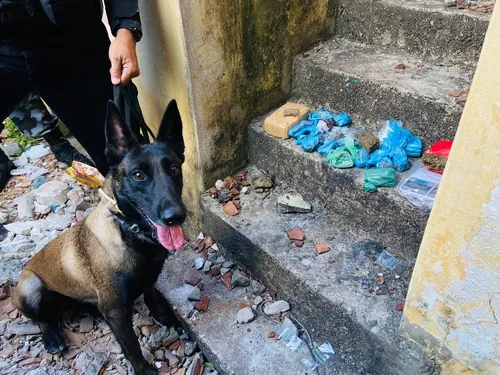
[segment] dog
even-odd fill
[[[61,311],[71,301],[95,305],[115,335],[136,374],[156,374],[157,370],[144,359],[132,323],[132,307],[135,300],[143,293],[145,302],[155,318],[162,324],[166,324],[167,314],[158,302],[154,286],[169,252],[177,251],[183,246],[184,238],[181,226],[186,217],[186,209],[181,197],[183,184],[181,167],[184,161],[184,145],[181,119],[175,100],[169,103],[160,126],[158,136],[154,143],[141,145],[123,119],[117,107],[110,100],[108,104],[105,128],[107,143],[105,151],[110,168],[102,190],[105,198],[84,220],[66,231],[48,244],[30,260],[21,272],[19,281],[13,295],[13,303],[25,316],[40,324],[43,344],[49,353],[58,353],[64,349],[64,339],[58,322]]]

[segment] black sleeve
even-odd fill
[[[104,0],[106,6],[106,10],[110,27],[113,35],[116,36],[118,29],[123,28],[134,30],[138,32],[139,38],[142,36],[142,31],[138,4],[138,0]]]

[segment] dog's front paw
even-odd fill
[[[51,354],[55,354],[59,353],[64,350],[65,346],[64,342],[64,338],[61,331],[59,327],[55,325],[51,325],[43,330],[42,339],[43,344],[45,349]]]
[[[136,375],[156,375],[158,374],[158,370],[154,367],[150,365],[143,367],[143,370],[137,371],[136,369],[135,374]]]

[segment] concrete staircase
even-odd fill
[[[219,205],[207,195],[201,198],[204,231],[216,240],[227,257],[235,260],[292,304],[293,313],[314,335],[318,343],[328,340],[338,351],[327,366],[321,366],[321,373],[336,374],[411,374],[436,373],[432,361],[398,335],[401,312],[394,307],[404,301],[413,265],[429,214],[409,204],[393,189],[381,189],[375,194],[362,192],[363,170],[341,170],[332,168],[318,154],[306,154],[290,141],[273,138],[262,132],[263,116],[249,125],[248,134],[249,171],[262,170],[274,175],[277,186],[270,195],[254,194],[242,197],[241,215],[230,217],[222,212]],[[380,120],[399,119],[415,134],[423,139],[425,147],[442,138],[453,138],[463,110],[448,93],[455,90],[468,91],[489,20],[488,15],[444,7],[442,0],[345,0],[341,6],[336,37],[297,57],[294,64],[293,100],[308,104],[314,109],[325,107],[335,112],[347,111],[356,122],[375,130]],[[236,331],[227,313],[224,317],[209,311],[206,325],[194,326],[185,314],[179,314],[223,374],[304,374],[297,354],[288,350],[281,361],[275,356],[262,358],[262,353],[272,349],[266,344],[249,347],[242,328]],[[289,188],[295,189],[313,204],[313,214],[283,215],[276,208],[277,197]],[[179,267],[190,265],[192,255],[182,253],[165,267],[165,280],[175,285]],[[397,257],[407,268],[390,271],[376,261],[383,248]],[[177,311],[186,310],[179,295],[182,285],[172,288],[162,282],[161,289]],[[299,224],[307,237],[303,248],[295,248],[283,231]],[[326,243],[331,250],[317,257],[313,245],[319,242]],[[228,295],[224,298],[235,307],[242,296]],[[406,64],[406,70],[395,70],[394,66],[401,63]],[[386,282],[381,285],[380,272]],[[228,319],[227,324],[222,324],[220,319]]]

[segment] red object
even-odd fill
[[[434,155],[443,157],[448,158],[450,153],[453,142],[454,141],[448,140],[440,140],[431,146],[428,150],[423,153],[426,154],[432,154]],[[443,174],[443,171],[439,170],[434,170],[430,168],[426,168],[433,172],[440,173],[438,174]]]

